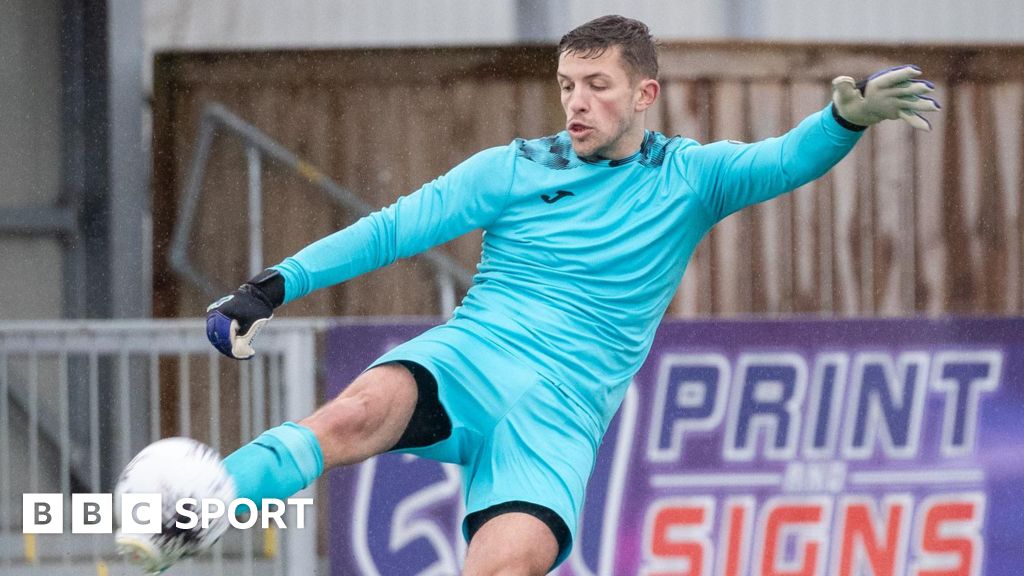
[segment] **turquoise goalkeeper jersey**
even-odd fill
[[[416,191],[344,229],[310,245],[277,266],[285,279],[286,302],[421,252],[479,227],[484,229],[482,255],[473,285],[448,323],[461,324],[562,386],[594,417],[607,424],[618,407],[630,381],[647,356],[656,329],[682,277],[686,264],[697,244],[716,222],[748,205],[764,201],[818,178],[847,154],[861,134],[840,126],[827,108],[808,117],[786,135],[750,144],[726,141],[703,145],[688,139],[648,131],[637,153],[616,161],[583,159],[575,155],[567,132],[533,140],[516,139],[511,144],[482,151]]]

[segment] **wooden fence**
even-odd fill
[[[697,250],[669,313],[675,316],[787,315],[797,313],[850,316],[973,314],[1020,314],[1024,308],[1022,257],[1024,185],[1024,47],[892,47],[714,43],[665,45],[661,52],[663,97],[648,119],[650,128],[707,142],[726,138],[751,141],[779,134],[828,102],[828,81],[837,74],[860,76],[894,64],[916,62],[937,85],[943,112],[931,115],[934,132],[918,133],[891,121],[870,130],[848,158],[821,179],[789,195],[743,211],[720,223]],[[564,123],[554,79],[555,57],[551,47],[499,48],[473,48],[174,54],[159,56],[155,68],[154,119],[154,311],[159,317],[202,315],[207,299],[171,271],[166,257],[203,102],[219,101],[376,206],[387,205],[482,148],[556,132]],[[239,142],[222,138],[215,145],[190,254],[198,267],[228,283],[246,278],[245,154]],[[284,310],[293,315],[437,314],[433,271],[415,258],[309,297]],[[274,264],[309,243],[350,223],[354,216],[331,206],[325,197],[299,175],[264,164],[265,261]],[[445,246],[469,269],[478,262],[480,237],[478,231]]]

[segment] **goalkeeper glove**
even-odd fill
[[[268,269],[241,285],[237,290],[210,305],[207,309],[207,337],[216,349],[227,356],[236,359],[248,359],[255,354],[252,344],[258,332],[272,317],[274,309],[283,303],[285,294],[284,279],[276,269]]]
[[[906,65],[891,68],[877,72],[858,84],[848,76],[839,76],[832,81],[832,96],[835,113],[849,124],[864,128],[887,119],[903,119],[915,129],[930,131],[932,125],[918,112],[930,112],[939,110],[940,106],[934,99],[924,96],[934,90],[934,85],[927,80],[917,79],[922,71],[916,66]]]

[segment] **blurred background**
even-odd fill
[[[1018,164],[1000,166],[1019,144],[1020,43],[1024,33],[1024,2],[1013,0],[827,3],[804,1],[655,2],[486,0],[482,1],[202,2],[196,1],[76,2],[8,0],[2,7],[0,171],[5,175],[0,204],[0,318],[126,318],[180,315],[177,306],[165,304],[166,290],[176,299],[192,287],[170,273],[166,258],[183,177],[195,142],[198,110],[204,103],[218,100],[375,206],[418,187],[480,147],[550,133],[561,128],[549,49],[566,30],[600,14],[619,13],[645,20],[664,43],[665,114],[654,127],[700,139],[740,138],[783,130],[808,107],[827,103],[824,92],[795,104],[800,85],[841,73],[850,75],[919,56],[935,63],[927,72],[945,89],[962,85],[964,93],[947,99],[946,121],[966,108],[968,124],[926,137],[931,164],[902,167],[915,174],[906,193],[879,194],[896,203],[917,196],[962,195],[947,202],[976,206],[974,190],[996,186],[1006,194],[1019,183]],[[311,219],[304,237],[287,236],[275,228],[264,235],[264,261],[270,265],[336,225],[296,208],[297,217]],[[947,306],[917,294],[914,286],[934,282],[918,267],[900,267],[907,311],[939,312]],[[193,242],[213,260],[229,252],[243,253],[246,242],[199,236]],[[718,97],[750,103],[736,110],[705,112],[693,108],[713,105],[701,91],[744,93]],[[940,235],[959,233],[947,229],[919,232],[915,252],[924,256]],[[218,222],[245,227],[244,211],[224,213],[208,199],[199,207],[219,210]],[[976,209],[959,215],[969,244],[980,227]],[[239,177],[205,187],[215,196],[233,193],[245,181]],[[371,148],[388,138],[409,142],[390,158]],[[245,266],[216,271],[225,287],[247,277]],[[267,197],[302,194],[287,185],[280,194],[268,183]],[[878,306],[851,305],[847,312],[874,313]],[[332,209],[312,192],[322,218]],[[884,292],[881,279],[869,277],[871,291]],[[455,119],[432,112],[458,108]],[[871,229],[883,224],[876,219],[858,223]],[[1015,215],[1017,205],[1007,205],[1001,216]],[[779,110],[788,101],[800,114]],[[794,301],[778,307],[809,308]],[[939,175],[962,175],[951,183]],[[488,78],[476,73],[489,64]],[[833,297],[832,309],[845,310]]]
[[[795,193],[732,216],[701,243],[669,312],[669,319],[773,318],[1016,317],[1024,308],[1024,1],[632,0],[348,0],[342,1],[6,0],[0,3],[0,460],[0,569],[17,575],[48,567],[78,573],[112,570],[108,540],[66,538],[49,547],[19,533],[21,492],[110,491],[122,464],[147,441],[167,435],[189,434],[229,451],[271,423],[307,412],[324,392],[325,331],[332,321],[385,323],[396,317],[444,317],[464,293],[479,257],[479,232],[288,306],[266,338],[263,359],[241,367],[218,360],[206,346],[199,320],[207,304],[262,269],[432,179],[480,149],[558,132],[564,123],[554,80],[556,42],[566,31],[594,17],[614,12],[644,20],[660,40],[663,95],[648,128],[705,142],[723,139],[752,141],[780,134],[829,102],[829,79],[841,74],[859,77],[895,64],[917,63],[936,84],[944,112],[931,116],[934,132],[922,135],[891,122],[871,130],[848,158],[823,178]],[[326,530],[317,542],[246,536],[218,551],[218,571],[285,571],[280,548],[310,562],[289,569],[325,568]]]

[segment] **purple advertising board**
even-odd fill
[[[838,320],[670,321],[660,326],[653,347],[605,437],[591,481],[572,556],[555,573],[561,575],[815,575],[1018,576],[1024,566],[1024,319],[956,319],[936,320]],[[460,530],[462,508],[458,467],[407,456],[384,455],[357,466],[330,472],[330,545],[333,575],[457,574],[465,549]],[[327,394],[335,395],[381,353],[432,326],[435,322],[413,321],[387,324],[345,324],[332,328],[327,339]]]

